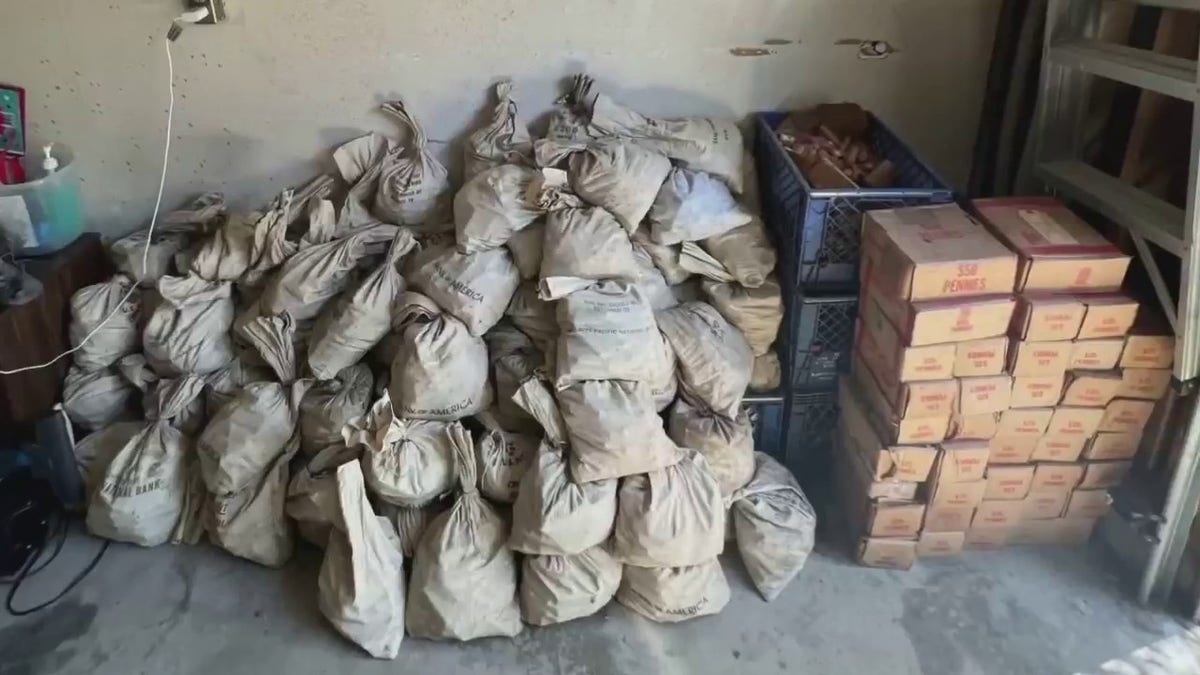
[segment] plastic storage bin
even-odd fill
[[[786,459],[783,452],[787,433],[784,396],[777,394],[758,394],[748,393],[743,400],[743,407],[747,412],[753,428],[755,450],[765,453],[782,462]]]
[[[817,473],[827,468],[831,454],[839,417],[836,392],[814,392],[793,395],[785,412],[788,416],[786,435],[785,463],[796,475]]]
[[[786,279],[792,279],[796,287],[821,288],[839,290],[856,286],[860,251],[861,214],[868,210],[950,202],[954,192],[942,178],[879,120],[871,115],[870,142],[876,152],[896,166],[899,187],[819,190],[812,187],[788,154],[774,132],[787,115],[779,112],[764,112],[756,116],[756,158],[765,222],[775,237],[781,260],[781,282],[787,287]]]
[[[795,471],[799,468],[809,471],[811,467],[826,465],[833,447],[833,441],[838,429],[838,392],[815,392],[808,394],[793,394],[790,408],[787,412],[787,437],[785,453],[788,467]]]
[[[0,234],[12,247],[16,255],[43,255],[53,253],[67,246],[81,235],[83,222],[79,179],[70,149],[65,144],[54,144],[52,154],[59,163],[59,169],[47,176],[40,166],[44,157],[41,152],[30,152],[24,159],[26,175],[32,179],[22,184],[0,186]]]
[[[858,305],[858,295],[841,294],[833,295],[815,295],[795,292],[786,298],[785,325],[786,361],[784,365],[784,379],[797,391],[830,391],[835,390],[839,374],[848,373],[852,353]]]

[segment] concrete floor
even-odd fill
[[[908,573],[854,567],[837,552],[821,551],[777,601],[767,605],[756,595],[735,555],[724,560],[734,597],[721,615],[672,626],[655,625],[612,604],[600,615],[549,629],[530,629],[515,640],[491,639],[463,645],[406,640],[397,663],[374,661],[332,632],[317,610],[315,588],[320,554],[305,548],[284,571],[271,571],[230,557],[211,547],[142,549],[115,544],[85,583],[49,610],[23,619],[0,616],[0,673],[18,675],[59,673],[172,675],[177,673],[262,674],[458,673],[606,675],[612,673],[850,673],[924,674],[1093,672],[1103,662],[1180,631],[1180,624],[1160,614],[1143,611],[1124,598],[1117,578],[1094,561],[1097,551],[1026,548],[922,562]],[[76,535],[54,566],[68,576],[87,562],[97,542]],[[32,602],[59,579],[36,577],[21,594]]]

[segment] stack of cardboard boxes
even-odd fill
[[[860,313],[852,375],[839,387],[840,439],[835,474],[863,564],[907,569],[918,556],[956,554],[964,548],[993,548],[1015,543],[1083,541],[1111,503],[1106,489],[1124,477],[1155,403],[1169,387],[1174,339],[1147,319],[1138,322],[1138,303],[1118,293],[1130,260],[1062,205],[1047,199],[987,200],[975,204],[988,229],[954,205],[869,212],[864,218]]]

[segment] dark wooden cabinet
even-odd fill
[[[0,308],[0,369],[9,370],[47,361],[69,348],[67,328],[70,316],[70,298],[80,288],[103,281],[113,274],[111,264],[98,235],[86,234],[55,255],[21,260],[26,271],[41,281],[44,287],[41,296],[23,305]],[[50,367],[11,375],[0,375],[0,425],[29,423],[45,414],[62,398],[62,383],[72,360],[68,355]]]

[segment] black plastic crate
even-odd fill
[[[839,416],[836,391],[796,394],[791,397],[786,412],[787,420],[785,456],[786,464],[796,475],[821,473],[826,469],[830,458]]]
[[[786,404],[783,395],[773,394],[762,395],[749,393],[743,400],[743,407],[748,413],[753,429],[755,450],[765,453],[782,462],[786,460],[784,452],[787,430],[785,410]]]
[[[819,190],[812,187],[784,148],[774,131],[788,114],[779,112],[764,112],[756,115],[756,158],[765,222],[772,233],[780,253],[781,279],[792,279],[795,287],[837,289],[856,286],[860,253],[861,216],[863,211],[952,202],[954,192],[937,173],[877,118],[870,116],[870,142],[876,152],[896,166],[899,187]]]
[[[796,391],[833,390],[836,386],[838,375],[849,372],[858,306],[858,296],[849,294],[817,295],[797,292],[785,295],[785,308],[784,355],[784,378]]]

